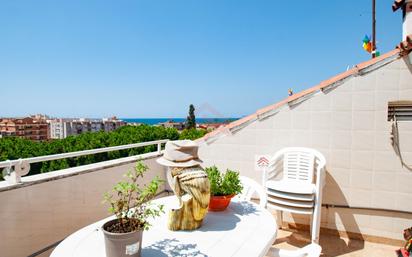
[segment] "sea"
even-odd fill
[[[141,123],[151,125],[155,125],[159,123],[168,122],[166,121],[181,122],[185,122],[187,118],[119,118],[122,120],[128,123]],[[203,123],[218,123],[231,122],[236,120],[239,118],[196,118],[196,122],[200,124]]]

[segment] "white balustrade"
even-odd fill
[[[3,175],[6,181],[10,184],[14,184],[21,183],[21,177],[28,174],[30,170],[30,164],[33,163],[63,159],[96,154],[129,149],[142,147],[146,146],[157,145],[157,149],[156,151],[159,155],[161,152],[161,146],[166,143],[169,139],[163,139],[165,140],[160,140],[144,142],[132,144],[116,146],[93,149],[73,152],[42,156],[13,160],[8,160],[0,162],[0,168],[4,168],[4,172]]]

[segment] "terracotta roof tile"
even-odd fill
[[[208,133],[201,138],[200,138],[195,141],[200,141],[201,139],[205,139],[211,137],[220,133],[224,130],[225,127],[223,126],[220,127]]]
[[[293,96],[288,97],[288,103],[302,97],[303,96],[304,96],[311,93],[316,91],[320,89],[320,85],[317,85],[308,89],[304,90],[292,95]]]
[[[273,110],[280,107],[281,106],[287,103],[288,102],[290,97],[285,99],[284,99],[281,101],[271,105],[265,107],[258,110],[257,110],[256,114],[259,115],[260,115],[267,112],[271,110]]]
[[[352,75],[356,75],[358,73],[358,69],[355,65],[355,67],[348,70],[333,77],[327,80],[322,81],[320,84],[319,84],[322,89],[336,82],[346,78]]]
[[[253,119],[256,119],[257,117],[257,116],[254,112],[254,114],[249,115],[238,120],[232,122],[227,125],[226,127],[230,129],[231,128],[237,127],[238,126],[244,123]]]
[[[395,49],[391,51],[380,56],[369,60],[356,65],[356,67],[359,69],[357,70],[361,70],[365,68],[381,61],[387,58],[400,53],[399,49]]]

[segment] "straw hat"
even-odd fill
[[[173,167],[188,167],[197,166],[203,162],[198,158],[198,145],[194,141],[188,140],[178,140],[176,141],[169,141],[166,143],[164,153],[162,157],[156,160],[158,163],[164,166]]]

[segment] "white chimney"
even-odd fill
[[[398,9],[402,9],[403,17],[403,19],[402,40],[405,41],[407,36],[412,34],[412,0],[395,0],[392,6],[393,11],[397,11]]]
[[[405,4],[403,10],[403,41],[407,39],[406,38],[407,36],[412,34],[412,0],[405,0],[406,3]]]

